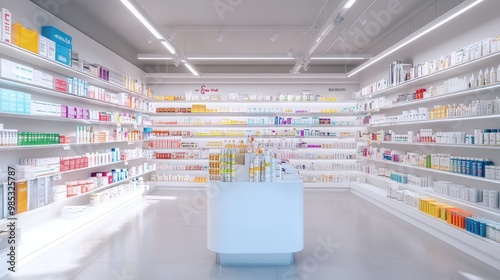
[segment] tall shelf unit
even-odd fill
[[[207,182],[199,179],[204,176],[208,177],[208,155],[211,149],[217,149],[229,144],[250,146],[253,138],[254,146],[275,151],[277,156],[288,160],[297,167],[307,187],[323,187],[328,188],[346,186],[354,177],[348,171],[355,171],[358,163],[356,158],[358,143],[356,139],[364,130],[364,126],[359,124],[359,115],[354,112],[355,102],[284,101],[273,101],[270,96],[265,100],[224,100],[220,101],[208,100],[186,100],[158,101],[154,103],[155,108],[170,108],[171,113],[158,112],[152,117],[155,121],[151,142],[159,140],[179,142],[167,148],[150,145],[154,153],[170,153],[173,159],[157,159],[158,169],[154,175],[152,184],[158,188],[174,186],[196,186],[204,188]],[[192,112],[176,113],[173,108],[181,107],[185,109],[200,105],[204,107],[203,112]],[[182,155],[183,153],[188,160],[190,167]],[[174,156],[177,151],[181,158]],[[169,176],[176,173],[180,176]]]
[[[20,132],[33,132],[65,135],[71,139],[69,143],[52,144],[39,142],[21,146],[16,137],[16,145],[0,146],[1,161],[0,166],[4,200],[7,193],[8,182],[15,182],[17,187],[22,182],[46,180],[51,183],[43,190],[39,190],[38,203],[33,207],[29,205],[27,211],[15,215],[21,234],[20,245],[18,245],[19,263],[23,264],[44,250],[46,246],[60,242],[75,232],[81,230],[112,212],[142,196],[145,189],[143,185],[135,190],[123,193],[114,199],[100,205],[87,208],[86,214],[74,220],[61,219],[61,209],[67,206],[88,205],[92,194],[110,189],[148,175],[153,171],[152,165],[148,163],[146,154],[141,154],[136,157],[118,160],[76,169],[48,172],[33,178],[21,178],[8,175],[9,166],[18,165],[21,158],[72,157],[95,153],[113,148],[128,149],[142,148],[144,140],[143,129],[150,125],[149,110],[134,108],[107,101],[76,95],[32,82],[21,81],[7,76],[10,69],[3,68],[0,80],[0,89],[23,93],[31,95],[31,102],[38,101],[75,107],[83,107],[87,109],[102,112],[118,112],[131,117],[130,121],[104,121],[62,116],[50,116],[35,114],[31,103],[25,104],[32,109],[14,113],[2,111],[0,117],[4,129],[16,129]],[[109,93],[125,93],[129,96],[149,102],[154,100],[150,97],[117,84],[112,83],[50,60],[10,44],[0,43],[0,59],[17,63],[60,79],[77,78],[86,81],[89,85],[99,87]],[[77,195],[56,201],[52,200],[52,190],[46,189],[53,186],[62,185],[66,182],[83,180],[91,176],[91,172],[98,172],[132,168],[137,173],[130,173],[126,179],[113,181],[113,182]],[[115,138],[110,141],[83,142],[77,140],[77,129],[81,126],[91,126],[97,130],[113,135],[114,130],[126,129],[130,132],[127,137]],[[5,218],[0,220],[0,224],[4,225],[9,222]],[[2,212],[6,215],[5,205]],[[8,101],[3,98],[2,103]]]
[[[367,124],[367,133],[362,137],[366,142],[368,154],[359,154],[363,161],[363,176],[367,178],[367,183],[353,185],[352,192],[376,204],[435,236],[493,266],[500,267],[500,243],[457,228],[394,199],[388,198],[387,185],[396,186],[401,190],[408,190],[421,196],[435,199],[439,202],[470,212],[474,217],[481,217],[500,224],[500,208],[486,206],[481,202],[471,202],[464,197],[460,198],[456,196],[435,191],[433,187],[437,181],[476,188],[480,190],[500,191],[500,180],[453,172],[453,167],[437,166],[435,169],[410,163],[404,155],[411,153],[422,155],[431,154],[448,154],[454,157],[491,159],[495,165],[500,165],[500,147],[495,145],[480,145],[469,143],[454,143],[430,141],[424,142],[415,142],[393,136],[409,136],[408,132],[413,132],[413,136],[422,129],[431,129],[433,133],[464,131],[468,135],[474,135],[474,130],[497,129],[500,114],[492,112],[488,114],[417,120],[399,118],[399,121],[393,119],[383,123],[369,123],[366,118],[363,123]],[[495,81],[487,85],[470,88],[452,88],[451,84],[446,84],[453,78],[471,77],[472,72],[477,77],[479,71],[494,67],[496,71],[500,61],[500,52],[495,52],[473,60],[447,68],[443,70],[419,77],[379,91],[367,94],[355,93],[354,97],[359,103],[368,118],[383,114],[387,117],[416,112],[425,107],[430,114],[434,106],[441,106],[449,104],[467,104],[474,100],[492,100],[500,97],[500,83]],[[443,87],[447,90],[436,95],[407,101],[396,101],[402,94],[415,92],[421,88],[428,88]],[[388,175],[398,173],[409,174],[424,179],[431,178],[429,187],[423,187],[412,182],[399,182],[399,177],[389,178]],[[385,139],[384,135],[392,135],[392,139]],[[394,154],[401,155],[401,159],[394,157]],[[413,61],[414,66],[420,61]],[[393,157],[388,161],[388,154]],[[398,58],[393,55],[392,59]]]

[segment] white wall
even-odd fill
[[[347,100],[351,98],[352,93],[358,90],[358,85],[354,84],[348,85],[345,84],[339,85],[333,83],[330,85],[292,85],[274,84],[270,85],[254,84],[243,84],[237,85],[219,84],[205,84],[206,88],[215,89],[219,89],[219,94],[224,95],[232,93],[238,93],[249,94],[253,93],[265,95],[270,95],[278,93],[284,93],[301,94],[303,90],[311,90],[312,94],[324,96],[334,96],[339,101]],[[154,94],[158,96],[170,96],[175,95],[180,96],[184,96],[185,92],[189,91],[195,94],[199,94],[199,91],[202,85],[153,85]],[[345,91],[329,91],[329,89],[345,89]]]

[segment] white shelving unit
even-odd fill
[[[144,186],[135,192],[128,193],[100,207],[91,207],[86,215],[72,220],[67,220],[60,218],[62,208],[66,206],[83,205],[89,205],[91,194],[129,182],[139,177],[146,176],[153,172],[148,170],[144,173],[74,196],[14,215],[18,220],[22,233],[22,242],[18,249],[19,253],[18,258],[20,264],[25,263],[54,245],[59,243],[122,207],[141,197],[144,191]],[[5,129],[16,129],[20,132],[37,132],[58,133],[65,136],[71,136],[71,141],[75,143],[74,136],[77,126],[90,124],[102,131],[108,131],[111,136],[114,129],[121,127],[140,129],[148,126],[141,123],[127,122],[120,123],[80,119],[72,119],[53,116],[0,112],[0,117]],[[16,46],[0,42],[0,58],[26,65],[59,78],[77,78],[87,81],[89,85],[97,86],[113,93],[125,93],[133,97],[151,102],[153,99],[128,89],[120,85],[114,84],[45,58]],[[0,155],[2,159],[0,165],[1,170],[6,172],[8,166],[18,164],[19,158],[30,158],[80,156],[103,149],[117,148],[125,149],[143,144],[143,140],[89,143],[76,143],[45,145],[15,146],[0,146]],[[100,100],[66,93],[32,83],[24,82],[5,77],[0,77],[0,88],[4,88],[27,93],[32,95],[32,100],[66,104],[75,107],[84,107],[101,112],[110,111],[141,115],[150,115],[154,112],[121,105]],[[145,162],[145,158],[141,157],[102,165],[59,172],[52,174],[46,174],[39,177],[49,177],[53,186],[87,178],[91,171],[111,171],[111,168],[125,168]],[[0,225],[7,223],[6,219],[2,219]],[[18,182],[31,179],[23,179]]]
[[[220,135],[164,136],[156,136],[156,139],[179,139],[199,142],[201,146],[205,139],[210,139],[223,141],[234,139],[246,141],[250,135],[257,141],[276,139],[297,139],[328,143],[332,141],[348,141],[355,142],[355,130],[365,130],[364,126],[356,124],[356,119],[359,113],[347,113],[343,112],[333,113],[272,113],[264,112],[260,113],[220,112],[214,113],[158,113],[152,117],[157,123],[154,128],[160,130],[169,130],[173,131],[188,130],[192,131],[215,130],[222,131],[241,128],[243,135]],[[230,104],[237,107],[243,107],[256,104],[271,111],[274,107],[291,108],[283,110],[312,110],[319,111],[323,108],[336,108],[341,109],[347,107],[354,107],[357,102],[313,102],[307,101],[303,102],[275,101],[248,101],[242,100],[220,101],[189,100],[191,101],[158,101],[154,103],[156,107],[172,108],[185,107],[190,104],[212,104],[211,108],[217,108],[226,107]],[[300,118],[301,117],[326,117],[339,122],[343,121],[350,122],[351,125],[341,125],[317,124],[303,125],[293,124],[287,125],[265,124],[246,124],[246,118],[275,117],[275,116]],[[257,131],[266,128],[279,130],[302,129],[317,129],[332,133],[342,130],[347,131],[352,131],[352,137],[326,136],[259,135]],[[284,151],[320,154],[337,152],[354,153],[356,148],[349,149],[343,148],[274,148],[278,151]],[[160,124],[161,121],[165,122],[176,118],[194,118],[206,124]],[[288,159],[292,162],[311,162],[315,161],[328,162],[355,162],[357,159],[305,159]],[[218,149],[222,147],[208,147],[204,148],[192,148],[152,149],[157,152],[182,151],[213,149]],[[335,183],[319,182],[317,183],[305,183],[305,187],[314,187],[331,188],[336,184],[346,185],[342,183]],[[214,120],[235,117],[245,124],[217,124]],[[175,182],[154,182],[157,187],[166,186],[171,187],[175,186]],[[182,158],[171,160],[154,160],[155,163],[183,162]],[[202,160],[197,159],[193,162],[205,161],[208,166],[208,159]],[[324,174],[333,174],[329,170]]]

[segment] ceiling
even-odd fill
[[[293,53],[297,60],[260,60],[256,61],[198,60],[189,62],[200,72],[209,74],[224,73],[290,73],[296,62],[308,57],[307,50],[316,40],[323,29],[339,12],[347,0],[140,0],[136,0],[176,48],[185,57],[192,55],[271,55],[286,56]],[[334,28],[322,40],[311,55],[343,55],[360,54],[375,55],[400,40],[426,23],[417,21],[418,15],[425,10],[431,10],[435,18],[462,2],[463,0],[358,0],[345,13],[341,22],[337,21]],[[173,60],[137,60],[137,54],[156,54],[171,55],[160,43],[130,12],[119,0],[74,0],[64,2],[56,16],[149,73],[183,73],[187,71],[184,67],[175,67]],[[366,60],[310,60],[307,73],[346,73]],[[416,22],[402,32],[398,30],[406,23],[412,20]],[[30,0],[43,8],[45,0]]]

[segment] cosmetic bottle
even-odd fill
[[[500,64],[497,69],[496,76],[496,82],[500,82]]]
[[[472,72],[472,74],[469,80],[469,88],[471,88],[475,87],[475,84],[476,82],[474,74]]]

